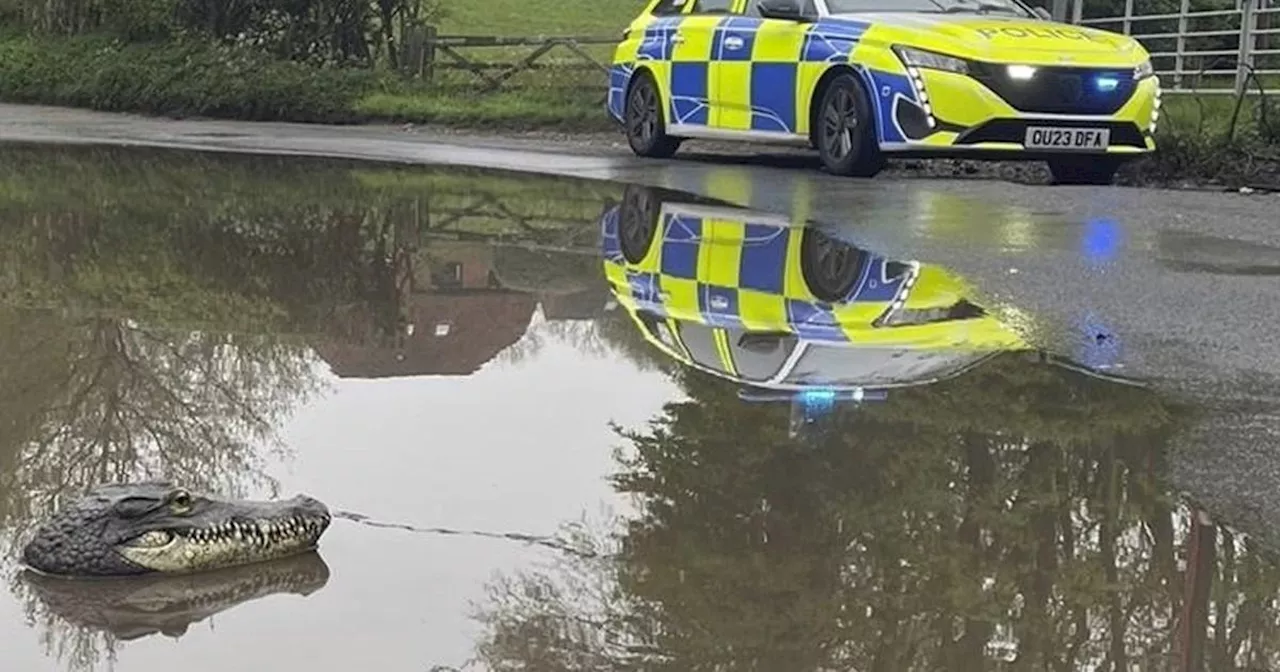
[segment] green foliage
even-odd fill
[[[68,36],[102,33],[132,42],[190,37],[263,50],[277,58],[323,65],[358,63],[371,66],[380,52],[393,66],[398,58],[397,38],[405,26],[438,20],[444,16],[440,0],[136,0],[9,0],[0,13],[10,21],[43,35]]]
[[[374,85],[373,73],[347,69],[321,69],[294,62],[281,61],[251,49],[187,40],[156,44],[127,44],[107,38],[84,37],[76,38],[17,38],[0,42],[0,100],[175,115],[199,115],[257,120],[354,121],[353,101]]]

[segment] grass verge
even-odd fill
[[[363,118],[371,120],[443,125],[467,129],[482,129],[492,131],[524,131],[533,130],[591,132],[607,131],[613,128],[603,108],[602,83],[594,87],[563,88],[525,88],[482,95],[464,90],[444,90],[391,85],[362,97],[354,105],[354,111]]]
[[[1235,187],[1248,186],[1280,190],[1280,102],[1273,97],[1248,96],[1238,105],[1235,96],[1178,94],[1165,96],[1161,121],[1157,134],[1157,151],[1151,156],[1135,163],[1127,169],[1123,181],[1130,184],[1176,186],[1191,184],[1223,185]]]

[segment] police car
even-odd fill
[[[840,175],[872,177],[882,169],[886,157],[941,157],[1046,160],[1056,183],[1109,184],[1123,161],[1154,151],[1161,91],[1146,50],[1136,40],[1121,34],[1054,22],[1043,9],[1032,9],[1020,0],[651,0],[625,31],[612,60],[606,112],[622,126],[634,153],[648,157],[671,157],[685,138],[799,144],[816,148],[827,171]]]
[[[743,399],[764,401],[800,398],[817,402],[869,399],[889,389],[932,382],[957,375],[1000,352],[1028,348],[1019,334],[970,300],[971,293],[962,280],[938,267],[913,261],[894,261],[858,248],[805,223],[778,216],[705,201],[668,190],[634,185],[626,187],[621,203],[605,210],[599,223],[605,277],[616,300],[650,344],[682,364],[743,385]]]

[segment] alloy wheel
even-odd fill
[[[833,93],[823,114],[823,126],[822,139],[828,154],[837,161],[844,159],[853,151],[859,120],[853,91],[842,87]]]

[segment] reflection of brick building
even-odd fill
[[[532,294],[505,290],[498,286],[493,269],[493,247],[484,243],[433,243],[427,254],[413,260],[407,279],[399,291],[401,333],[394,337],[378,334],[369,326],[372,321],[363,310],[348,316],[336,330],[344,335],[317,346],[316,351],[340,378],[373,378],[428,375],[469,375],[524,336],[538,303]]]
[[[340,378],[373,378],[431,375],[470,375],[523,337],[539,304],[548,320],[583,320],[600,316],[610,296],[596,256],[540,252],[476,242],[434,240],[415,254],[402,249],[395,257],[395,289],[382,299],[342,306],[330,322],[326,340],[314,348]]]
[[[469,375],[524,336],[537,304],[530,294],[481,290],[477,292],[414,295],[407,301],[405,319],[413,331],[400,339],[400,344],[383,346],[329,343],[315,348],[339,378],[373,378],[428,375]]]
[[[539,294],[539,301],[542,306],[544,314],[547,320],[583,320],[596,318],[602,314],[609,299],[609,292],[602,282],[599,286],[571,293],[561,294]]]

